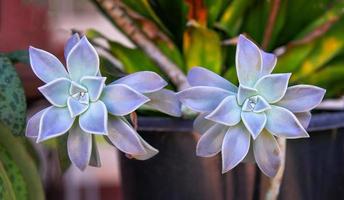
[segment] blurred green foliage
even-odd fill
[[[245,34],[253,40],[266,51],[273,52],[278,56],[278,62],[274,72],[293,72],[291,84],[301,83],[318,85],[327,89],[327,97],[337,97],[343,95],[344,89],[344,60],[344,2],[340,0],[245,0],[180,0],[176,1],[160,0],[121,0],[122,4],[132,18],[134,22],[147,36],[165,55],[185,72],[194,66],[202,66],[220,74],[236,84],[235,59],[235,38],[241,33]],[[125,72],[129,73],[142,70],[151,70],[163,74],[145,52],[138,48],[129,48],[105,38],[109,44],[108,51],[122,63]],[[111,11],[100,9],[110,19]],[[115,26],[121,29],[120,25],[113,21]],[[94,36],[90,30],[87,36]],[[161,34],[165,37],[155,37]]]

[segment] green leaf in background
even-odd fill
[[[223,13],[220,20],[217,25],[218,27],[222,29],[231,37],[236,36],[238,33],[242,22],[243,16],[245,12],[248,7],[253,1],[249,0],[233,0]]]
[[[175,42],[176,45],[181,49],[182,47],[183,33],[186,25],[188,8],[186,3],[182,0],[167,1],[165,0],[149,0],[149,3],[153,9],[156,14],[160,19],[167,29],[171,32],[173,37],[172,38]]]
[[[226,7],[229,2],[229,0],[203,0],[204,3],[207,9],[207,14],[208,26],[211,27],[212,27],[218,18],[219,16]]]
[[[15,200],[16,198],[14,191],[12,187],[12,185],[7,173],[4,168],[2,163],[0,161],[0,199],[5,200]]]
[[[1,73],[0,80],[0,121],[10,127],[12,131],[15,135],[23,135],[24,133],[26,118],[26,103],[25,96],[21,81],[19,78],[17,73],[9,58],[0,55],[0,75]]]
[[[59,162],[62,173],[63,173],[70,167],[71,163],[68,154],[67,147],[67,143],[68,135],[70,134],[65,134],[61,136],[57,138],[56,137],[58,156]]]
[[[22,177],[25,185],[27,197],[23,199],[34,200],[44,200],[44,195],[43,188],[38,171],[32,158],[28,153],[23,142],[20,138],[15,138],[11,133],[10,129],[4,125],[0,123],[0,149],[2,149],[0,157],[0,161],[3,163],[7,160],[11,160],[12,166],[8,166],[8,168],[5,166],[7,173],[12,171],[7,171],[7,170],[14,170],[16,165],[17,168],[15,173],[20,173],[21,176],[17,175],[10,177],[12,184],[15,178],[16,180],[21,177]],[[17,196],[17,188],[13,188]],[[6,152],[5,154],[2,152]]]
[[[26,64],[30,64],[29,58],[29,54],[27,50],[18,50],[20,51],[16,51],[4,54],[14,63],[18,63],[18,62]]]
[[[184,44],[183,48],[185,60],[188,70],[195,66],[201,66],[207,68],[212,71],[216,73],[220,74],[222,69],[222,61],[221,42],[218,34],[210,29],[202,27],[193,26],[188,28],[184,34]]]

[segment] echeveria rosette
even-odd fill
[[[324,97],[325,89],[309,85],[297,85],[288,88],[288,83],[291,73],[271,74],[276,63],[276,56],[261,50],[251,41],[240,34],[238,41],[236,53],[236,67],[239,83],[238,87],[216,74],[201,67],[193,67],[188,74],[188,81],[191,87],[177,94],[183,104],[193,110],[201,113],[194,122],[194,129],[202,134],[196,149],[197,155],[204,157],[211,157],[222,151],[222,162],[223,174],[233,168],[247,157],[251,148],[259,168],[269,177],[275,176],[280,165],[280,149],[274,137],[295,138],[310,137],[305,129],[308,125],[311,117],[310,110],[316,107]]]
[[[101,76],[99,70],[99,58],[97,52],[85,37],[79,38],[79,34],[74,34],[68,41],[65,47],[65,54],[67,70],[55,56],[43,50],[32,47],[29,50],[31,67],[36,75],[46,84],[38,88],[41,92],[52,105],[35,114],[28,122],[25,136],[37,138],[37,143],[69,132],[67,143],[68,153],[70,159],[74,165],[83,171],[89,164],[100,165],[91,161],[99,159],[90,156],[97,156],[97,150],[94,144],[92,148],[92,134],[105,136],[115,146],[120,150],[139,160],[147,159],[157,154],[158,150],[147,144],[124,117],[143,105],[147,103],[152,107],[174,116],[181,116],[180,104],[176,97],[174,92],[164,89],[167,84],[157,73],[145,71],[132,74],[124,77],[108,85],[104,85],[106,78]],[[157,95],[163,97],[157,99]]]

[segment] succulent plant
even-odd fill
[[[197,155],[204,157],[214,156],[221,151],[223,173],[229,171],[241,162],[248,154],[252,137],[252,147],[255,160],[262,171],[269,177],[275,176],[280,166],[279,147],[274,137],[295,138],[309,137],[306,130],[311,117],[310,111],[320,103],[324,96],[325,90],[321,88],[309,85],[296,85],[288,88],[288,83],[291,73],[285,73],[271,74],[276,64],[276,56],[261,50],[252,42],[240,34],[236,51],[236,67],[239,83],[238,87],[216,74],[204,68],[196,67],[190,70],[187,78],[191,87],[178,93],[178,97],[184,105],[193,110],[201,113],[195,121],[194,128],[203,134],[197,145]]]
[[[105,77],[100,76],[98,54],[85,36],[80,39],[78,34],[74,34],[68,41],[65,47],[65,56],[68,73],[58,58],[47,52],[33,47],[29,49],[30,62],[33,72],[46,84],[38,88],[41,92],[52,105],[35,114],[28,122],[25,136],[37,138],[37,143],[69,132],[67,144],[69,158],[75,166],[82,170],[86,168],[90,161],[92,149],[92,134],[105,136],[117,148],[137,159],[146,160],[159,152],[143,140],[123,116],[127,115],[146,103],[152,107],[175,116],[180,116],[180,104],[177,99],[174,92],[164,89],[167,84],[157,73],[145,71],[132,74],[119,79],[105,86]]]

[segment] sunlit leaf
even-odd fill
[[[201,27],[189,27],[184,35],[184,54],[186,63],[188,70],[195,66],[201,66],[207,68],[216,73],[221,73],[222,60],[221,43],[219,36],[213,31],[209,29]]]

